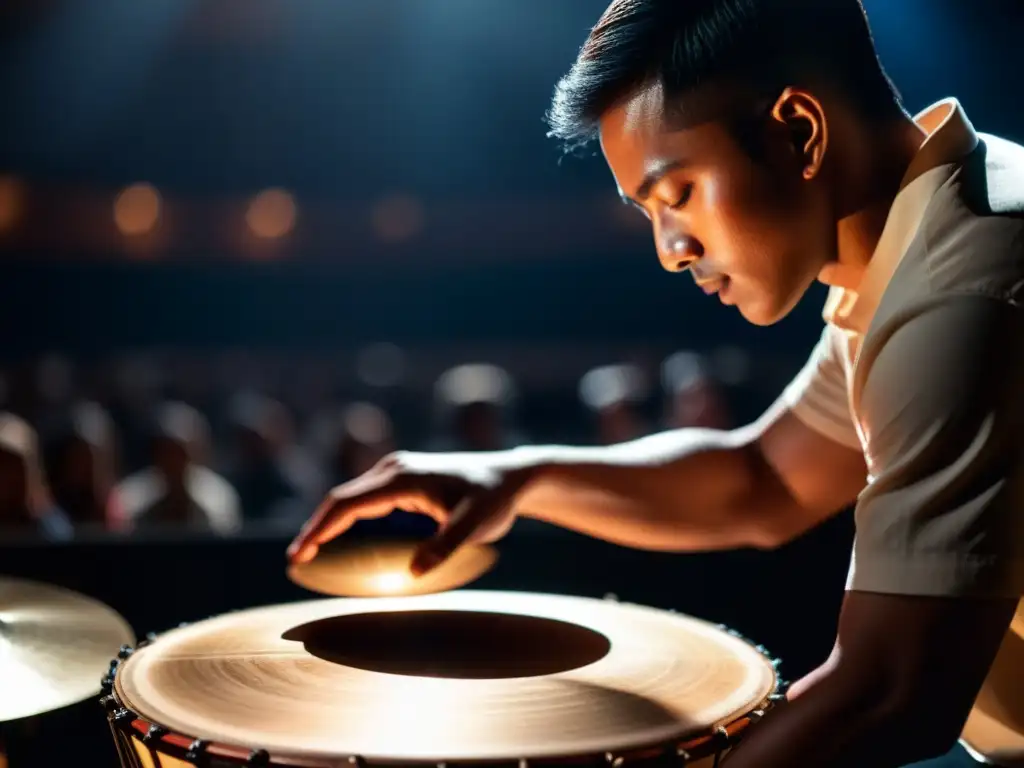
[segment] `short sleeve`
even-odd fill
[[[794,416],[809,427],[836,442],[859,451],[862,447],[850,410],[846,370],[842,345],[845,341],[840,330],[834,326],[826,325],[807,362],[783,393],[782,400]]]
[[[872,330],[864,344],[855,377],[853,402],[864,437],[869,481],[856,506],[856,537],[848,588],[861,591],[936,596],[1014,597],[1024,593],[1024,309],[987,296],[962,295],[934,301]]]

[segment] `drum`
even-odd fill
[[[494,764],[515,766],[671,763],[712,767],[782,694],[775,661],[735,632],[680,614],[606,600],[525,593],[466,590],[425,596],[319,600],[242,611],[171,630],[133,651],[125,647],[112,665],[103,700],[123,768],[186,768],[190,766],[297,766],[304,768]]]

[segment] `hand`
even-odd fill
[[[321,545],[339,536],[359,520],[384,517],[397,508],[430,516],[440,525],[440,531],[420,547],[413,559],[412,572],[421,575],[441,564],[462,543],[495,541],[505,535],[515,520],[514,500],[526,481],[524,472],[497,467],[490,453],[465,453],[459,454],[398,452],[389,456],[363,475],[332,489],[289,547],[287,556],[295,564],[313,559]]]

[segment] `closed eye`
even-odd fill
[[[691,196],[693,188],[693,184],[687,184],[678,200],[669,206],[672,209],[679,209],[685,206]]]

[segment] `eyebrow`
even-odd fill
[[[635,204],[639,201],[645,201],[650,195],[651,191],[656,184],[669,173],[687,164],[681,159],[668,161],[663,161],[654,166],[645,176],[636,191],[634,197],[630,197],[623,192],[621,195],[624,202]]]

